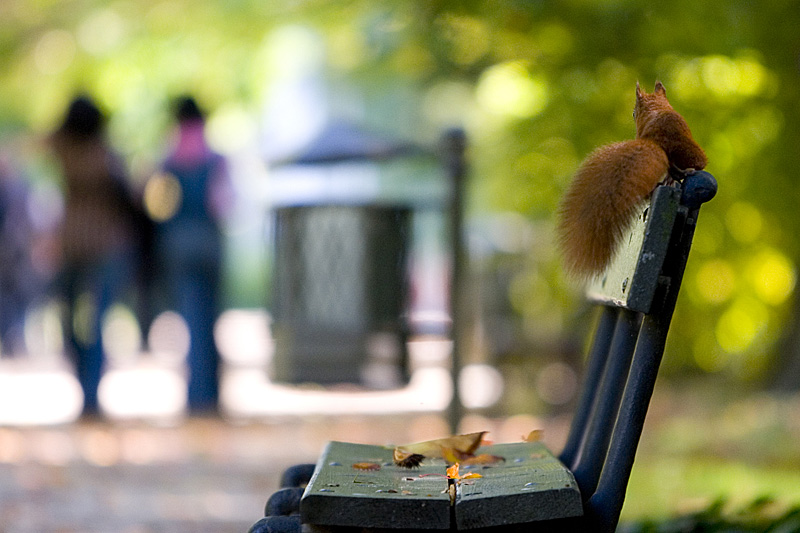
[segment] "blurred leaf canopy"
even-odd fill
[[[531,332],[546,328],[554,337],[567,327],[578,299],[576,289],[564,280],[549,238],[553,213],[574,169],[588,152],[600,144],[633,137],[633,88],[637,81],[647,88],[662,79],[675,109],[682,113],[710,157],[709,168],[721,184],[719,196],[704,210],[674,327],[666,362],[670,367],[727,373],[741,379],[756,379],[767,371],[790,313],[798,262],[798,192],[794,182],[800,166],[798,84],[800,11],[788,0],[765,3],[679,0],[668,3],[621,0],[548,2],[516,0],[343,1],[171,0],[5,0],[0,6],[0,119],[1,129],[42,133],[53,127],[70,97],[78,90],[89,90],[112,114],[112,134],[128,156],[155,151],[166,125],[164,110],[171,96],[191,89],[207,106],[258,114],[269,99],[274,81],[298,65],[290,46],[276,46],[280,33],[296,27],[312,28],[324,45],[326,74],[331,81],[358,90],[370,123],[430,143],[440,130],[453,124],[465,127],[472,142],[472,212],[511,212],[521,214],[534,231],[535,241],[510,285],[510,303]]]

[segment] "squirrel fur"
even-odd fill
[[[558,238],[567,272],[576,278],[587,279],[598,275],[608,267],[621,240],[636,216],[638,207],[645,201],[659,184],[668,180],[671,176],[679,178],[706,167],[707,159],[703,150],[693,139],[686,121],[675,111],[667,100],[665,88],[661,82],[657,82],[653,94],[642,91],[637,83],[634,115],[636,126],[636,138],[600,147],[590,154],[579,167],[562,201],[559,212]]]

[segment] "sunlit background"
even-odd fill
[[[163,1],[5,0],[0,7],[0,167],[30,187],[24,205],[29,223],[30,272],[36,283],[17,342],[0,345],[0,426],[62,425],[78,419],[83,399],[64,351],[60,303],[49,291],[58,264],[52,239],[62,214],[58,172],[43,142],[76,91],[89,91],[109,114],[110,139],[127,161],[132,182],[155,220],[168,218],[179,199],[168,177],[155,174],[170,136],[169,105],[174,96],[190,90],[210,112],[206,132],[213,148],[228,157],[237,206],[225,223],[224,311],[214,330],[222,361],[220,408],[230,421],[265,421],[282,416],[443,412],[452,396],[447,285],[449,276],[445,175],[430,162],[369,170],[338,167],[313,175],[282,164],[299,154],[331,124],[346,123],[433,151],[447,128],[463,127],[469,143],[466,232],[469,262],[467,334],[460,395],[469,412],[497,420],[529,415],[561,417],[570,409],[580,380],[581,353],[592,322],[576,285],[563,276],[552,235],[557,204],[580,160],[597,145],[632,137],[633,86],[663,80],[673,106],[687,119],[720,185],[718,197],[703,210],[673,323],[659,385],[666,412],[683,413],[672,391],[694,390],[687,397],[712,403],[706,414],[721,424],[725,443],[745,434],[759,443],[769,434],[750,411],[756,405],[795,440],[800,434],[795,402],[800,383],[800,300],[796,289],[800,222],[797,192],[800,46],[796,37],[800,14],[790,2],[675,2],[668,7],[627,0],[599,2],[351,2]],[[410,379],[405,386],[333,387],[276,382],[272,316],[274,209],[292,202],[395,199],[416,196],[430,200],[415,216],[409,320],[419,327],[409,342]],[[186,416],[186,326],[178,315],[166,311],[144,332],[128,302],[120,302],[105,318],[107,363],[100,390],[101,411],[110,421],[179,424]],[[713,442],[686,442],[698,428],[677,420],[664,433],[689,450],[714,449]],[[798,446],[788,444],[775,456],[792,457]],[[648,463],[665,471],[676,463]],[[756,397],[752,405],[733,402]]]

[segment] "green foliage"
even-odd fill
[[[7,0],[0,7],[0,122],[40,134],[52,127],[74,90],[89,89],[114,115],[111,132],[130,157],[151,157],[158,152],[165,126],[163,112],[170,97],[191,88],[209,107],[232,106],[257,113],[274,82],[295,59],[275,56],[274,30],[297,24],[314,28],[325,42],[327,73],[334,86],[358,88],[369,124],[432,144],[443,127],[463,125],[471,138],[471,214],[512,211],[527,217],[537,240],[512,283],[510,298],[523,324],[548,323],[550,338],[569,330],[578,290],[563,278],[552,245],[552,221],[561,194],[581,159],[597,145],[633,137],[633,88],[638,79],[645,88],[662,79],[675,108],[684,115],[710,159],[708,170],[719,179],[720,195],[704,210],[686,279],[686,295],[680,302],[666,360],[667,368],[727,373],[737,379],[758,379],[770,365],[794,293],[798,247],[797,189],[792,180],[800,165],[796,29],[800,15],[788,0],[767,3],[681,0],[667,4],[629,0],[531,2],[519,0],[421,1],[365,0],[292,2],[157,0],[103,2],[92,0]],[[548,286],[548,307],[532,292]]]
[[[618,529],[624,533],[691,533],[710,532],[744,533],[793,532],[800,530],[800,506],[776,512],[776,503],[771,497],[760,497],[743,508],[730,510],[723,499],[714,501],[710,506],[697,512],[664,521],[643,521],[639,523],[625,524]]]
[[[800,427],[792,414],[797,410],[797,397],[756,394],[746,386],[728,387],[712,375],[663,383],[657,387],[648,416],[648,427],[642,435],[622,514],[623,531],[796,531],[797,510],[800,503],[800,451],[796,445]],[[768,529],[780,525],[785,528]]]

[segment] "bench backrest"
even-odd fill
[[[666,338],[692,241],[700,206],[716,194],[716,182],[711,174],[701,171],[687,177],[682,184],[664,185],[657,188],[635,223],[613,262],[604,274],[588,287],[587,298],[601,306],[602,310],[588,357],[583,386],[566,444],[559,458],[574,474],[584,500],[585,514],[598,530],[613,531],[617,524],[633,462],[664,349]]]

